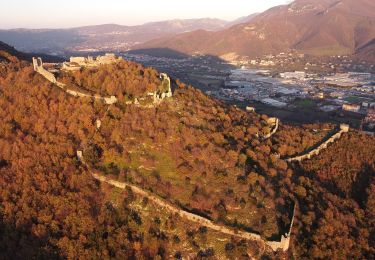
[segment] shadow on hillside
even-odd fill
[[[54,259],[63,259],[58,254],[56,248],[52,248],[47,241],[47,237],[41,238],[34,236],[30,234],[29,230],[24,230],[21,228],[16,228],[10,225],[8,225],[0,220],[0,259]]]
[[[128,54],[139,55],[147,55],[155,57],[163,58],[180,59],[186,59],[192,56],[172,49],[166,48],[150,48],[148,49],[141,49],[131,50],[127,52]]]
[[[217,89],[224,86],[224,78],[229,75],[230,70],[238,68],[217,56],[211,55],[200,55],[202,54],[191,55],[167,48],[150,48],[148,49],[141,49],[133,50],[123,53],[122,53],[126,58],[130,58],[130,60],[140,63],[146,66],[153,67],[162,72],[168,73],[172,78],[177,79],[187,84],[189,84],[203,91],[212,90]]]

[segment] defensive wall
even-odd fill
[[[349,132],[349,125],[343,124],[340,125],[340,130],[335,134],[331,136],[328,140],[324,142],[316,148],[309,152],[302,155],[286,159],[287,162],[300,162],[307,159],[311,159],[312,157],[320,154],[322,150],[327,149],[328,145],[335,142],[336,140],[340,139],[343,133],[345,133]]]
[[[38,72],[41,75],[49,81],[62,89],[70,95],[77,97],[87,98],[91,98],[102,101],[106,104],[109,105],[117,103],[118,99],[114,96],[105,97],[98,95],[92,95],[81,92],[76,90],[68,89],[66,84],[57,81],[57,80],[53,73],[50,72],[43,67],[43,63],[41,58],[37,58],[33,57],[33,63],[34,71]],[[133,104],[144,107],[152,107],[157,104],[160,104],[163,99],[167,98],[172,97],[171,81],[169,76],[162,72],[159,76],[162,81],[162,85],[166,84],[166,89],[162,90],[157,90],[153,92],[148,93],[147,96],[152,98],[152,104],[148,106],[146,105],[143,106],[138,103],[146,98],[135,98],[134,100],[126,102],[126,104]],[[104,64],[110,64],[118,60],[114,58],[114,56],[107,54],[106,56],[102,56],[98,57],[95,61],[92,66],[96,66]],[[71,61],[77,62],[81,61],[79,66],[83,66],[83,64],[90,64],[92,58],[75,57],[71,57]]]
[[[44,77],[49,81],[53,83],[54,84],[58,83],[57,82],[56,78],[53,73],[49,72],[48,70],[44,69],[42,60],[40,57],[36,58],[34,57],[32,58],[33,62],[34,71],[38,72],[40,74]]]
[[[268,118],[267,121],[268,124],[271,125],[272,129],[270,133],[264,136],[263,139],[268,139],[274,135],[277,131],[279,126],[279,119],[274,117],[270,117],[272,118]]]
[[[290,226],[288,232],[284,235],[282,235],[280,241],[269,241],[262,238],[259,234],[238,230],[231,229],[225,226],[219,225],[208,219],[203,217],[186,211],[175,206],[151,193],[140,188],[132,184],[116,181],[103,176],[98,173],[94,173],[94,170],[92,170],[92,176],[99,181],[106,183],[118,188],[123,189],[127,187],[131,188],[133,192],[143,197],[147,197],[151,201],[163,208],[173,213],[177,214],[181,217],[193,222],[197,223],[211,229],[225,234],[237,237],[248,240],[261,242],[268,246],[274,251],[280,250],[285,251],[289,249],[291,233],[295,215],[295,207],[294,205],[293,213]],[[77,156],[80,161],[84,163],[83,155],[82,151],[77,151]]]
[[[281,240],[280,242],[276,241],[267,241],[266,244],[270,247],[271,247],[273,251],[277,251],[279,249],[286,251],[288,250],[290,245],[290,241],[292,229],[294,222],[295,215],[296,211],[296,206],[294,203],[293,210],[291,221],[288,232],[281,236]]]
[[[33,63],[34,71],[38,72],[41,75],[49,81],[65,91],[67,93],[70,95],[77,97],[90,98],[92,98],[96,100],[100,100],[109,105],[116,103],[117,103],[117,99],[115,96],[105,97],[97,95],[92,95],[86,94],[82,92],[70,89],[67,88],[66,84],[57,81],[56,78],[53,73],[50,72],[43,67],[43,63],[41,58],[37,58],[33,57]]]

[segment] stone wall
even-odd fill
[[[271,137],[277,132],[279,125],[279,119],[277,118],[272,117],[267,120],[267,123],[272,126],[273,126],[273,127],[270,133],[264,136],[263,139],[267,139]]]
[[[280,242],[276,241],[267,241],[266,244],[271,247],[274,251],[277,251],[279,249],[283,250],[281,251],[286,251],[289,249],[290,243],[291,234],[294,222],[295,215],[296,211],[296,207],[294,204],[293,211],[291,221],[288,232],[284,235],[281,236],[281,238]]]
[[[302,155],[286,159],[286,161],[291,162],[300,162],[307,159],[311,159],[312,157],[320,154],[322,150],[327,149],[327,148],[330,143],[334,143],[336,140],[340,139],[343,133],[349,132],[349,126],[345,124],[342,124],[341,123],[339,132],[333,135],[326,141],[313,150],[309,152]]]
[[[157,90],[156,91],[147,93],[147,96],[151,98],[152,98],[153,102],[152,106],[159,104],[166,98],[170,98],[173,95],[171,87],[171,81],[169,76],[165,73],[161,73],[158,77],[162,80],[162,84],[164,84],[164,82],[167,82],[167,88],[165,91],[161,91]],[[130,101],[129,104],[134,103],[132,104],[140,105],[138,99],[137,99],[133,102]],[[142,98],[139,99],[142,100]]]
[[[40,58],[36,58],[34,57],[32,58],[34,70],[43,76],[49,81],[55,84],[57,82],[56,78],[53,73],[50,72],[45,69],[44,70],[42,59]]]
[[[118,188],[123,189],[129,187],[137,194],[147,198],[151,201],[155,203],[162,208],[179,215],[179,216],[188,220],[222,233],[248,240],[252,240],[261,242],[270,247],[274,251],[280,250],[285,251],[289,250],[290,238],[291,232],[294,220],[295,210],[293,210],[293,214],[290,227],[289,232],[282,236],[281,237],[280,241],[268,241],[263,239],[259,234],[238,230],[234,230],[225,226],[220,225],[208,219],[198,215],[188,212],[177,207],[162,199],[155,195],[132,184],[111,180],[97,173],[92,172],[92,176],[96,179],[102,182],[105,182]],[[84,162],[83,158],[80,160]]]
[[[33,62],[34,70],[40,74],[52,83],[56,85],[62,89],[70,95],[77,97],[88,98],[92,98],[96,100],[102,100],[105,104],[110,105],[117,103],[118,99],[114,96],[105,97],[97,95],[90,95],[76,90],[68,89],[66,84],[57,81],[55,76],[50,72],[43,68],[43,63],[41,58],[33,58]],[[162,84],[167,81],[167,89],[164,91],[157,91],[148,93],[148,96],[152,98],[153,103],[149,106],[142,106],[145,107],[152,107],[162,102],[166,98],[172,97],[171,81],[169,76],[162,72],[159,76],[162,81]],[[100,59],[97,61],[95,59],[94,64],[97,62],[101,62],[100,64],[109,64],[114,62],[118,60],[115,56],[110,54],[106,54],[105,56],[100,56],[96,59]],[[89,63],[93,61],[92,57],[87,58],[81,57],[71,57],[71,63]],[[139,100],[136,98],[132,101],[125,102],[127,104],[134,104],[140,106]],[[72,69],[66,69],[69,70],[75,70],[76,67],[73,66]],[[64,67],[69,63],[64,63]]]
[[[107,97],[103,97],[98,95],[92,95],[86,94],[82,92],[70,89],[67,89],[67,88],[66,84],[57,81],[55,76],[50,72],[45,69],[44,70],[42,59],[33,57],[33,63],[34,71],[38,72],[41,75],[49,81],[62,89],[67,93],[70,95],[77,97],[88,98],[92,98],[96,100],[100,100],[104,102],[105,104],[110,105],[117,103],[117,98],[114,96]]]
[[[64,70],[73,71],[81,69],[81,67],[96,67],[101,65],[110,64],[112,64],[120,61],[123,59],[120,57],[116,57],[116,55],[112,53],[107,53],[103,56],[98,56],[95,58],[90,56],[86,57],[70,57],[70,62],[64,62],[63,65],[62,69]]]

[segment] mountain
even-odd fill
[[[62,58],[55,56],[38,53],[27,53],[21,52],[17,50],[13,47],[1,41],[0,42],[0,61],[4,60],[7,61],[15,61],[20,60],[31,61],[32,57],[35,56],[42,57],[44,61],[51,62],[55,62],[62,61]]]
[[[375,62],[375,39],[374,39],[367,44],[363,46],[356,51],[356,56],[362,60],[367,60],[373,62]]]
[[[175,36],[157,39],[138,46],[135,48],[168,48],[187,53],[199,52],[221,56],[227,54],[246,56],[259,56],[265,54],[284,52],[292,48],[308,54],[333,55],[352,54],[370,42],[375,38],[375,2],[371,0],[360,0],[356,1],[348,0],[296,0],[290,4],[274,7],[257,16],[249,22],[236,25],[224,30],[216,32],[210,32],[202,30],[181,34]]]
[[[153,39],[196,30],[201,29],[209,31],[216,31],[225,28],[227,22],[222,20],[216,19],[205,18],[203,19],[173,20],[150,23],[136,26],[126,26],[114,24],[109,24],[81,27],[66,29],[24,29],[0,30],[0,40],[15,46],[19,50],[30,52],[46,52],[50,54],[62,54],[66,52],[81,51],[88,51],[125,50],[137,43],[142,43]]]
[[[3,42],[0,41],[0,61],[9,61],[24,60],[28,58],[28,56],[24,53],[18,51],[13,47],[8,45]]]
[[[254,19],[259,13],[254,13],[247,16],[244,16],[234,20],[227,23],[226,26],[228,28],[233,26],[237,24],[248,23]]]

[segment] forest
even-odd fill
[[[281,157],[302,152],[323,139],[335,126],[331,125],[282,126],[279,133],[266,141],[260,137],[268,131],[267,116],[246,112],[208,97],[198,90],[174,79],[174,96],[151,109],[121,103],[109,107],[99,102],[69,96],[34,72],[30,63],[8,58],[12,61],[0,63],[0,238],[0,258],[36,259],[174,259],[190,258],[203,259],[227,258],[300,259],[373,259],[375,254],[375,196],[375,138],[352,131],[312,160],[297,164],[287,164]],[[232,228],[255,232],[267,239],[279,239],[290,224],[291,205],[296,204],[296,214],[290,249],[286,252],[273,252],[252,241],[246,241],[220,234],[166,212],[129,190],[121,191],[94,180],[88,167],[80,162],[76,155],[76,150],[83,150],[87,164],[107,177],[137,185],[180,207]],[[158,86],[161,82],[156,71],[134,63],[125,62],[117,65],[108,65],[63,76],[64,80],[93,91],[110,95],[136,96]],[[95,123],[100,118],[102,127],[96,130]]]

